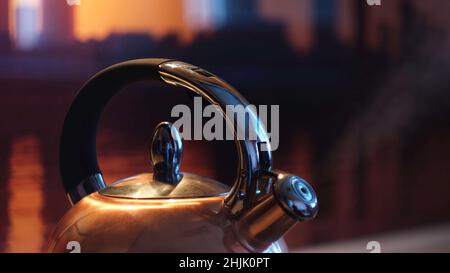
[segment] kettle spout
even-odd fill
[[[305,221],[314,218],[318,211],[318,203],[316,195],[311,186],[304,180],[297,176],[287,174],[282,172],[272,171],[270,175],[274,181],[272,185],[272,192],[264,197],[240,216],[238,220],[234,222],[232,228],[237,239],[248,251],[255,252],[263,251],[267,248],[274,242],[278,240],[299,221]]]

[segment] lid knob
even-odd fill
[[[180,174],[180,166],[183,148],[180,135],[176,127],[175,128],[171,122],[163,122],[158,124],[154,132],[150,150],[153,167],[153,176],[156,181],[173,184],[177,184],[182,178],[182,174]]]

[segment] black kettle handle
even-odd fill
[[[250,104],[231,86],[216,76],[200,68],[182,62],[162,59],[139,59],[116,64],[98,73],[82,87],[72,104],[66,116],[61,138],[60,149],[60,170],[65,189],[71,202],[75,204],[86,195],[104,188],[105,184],[97,161],[96,150],[96,134],[97,126],[101,113],[108,102],[120,89],[134,82],[148,80],[164,81],[168,84],[182,86],[202,97],[212,104],[219,106],[224,116],[228,120],[226,105],[232,106],[241,105],[245,107]],[[255,112],[249,116],[248,125],[255,130],[253,139],[235,140],[239,158],[238,173],[234,186],[225,199],[225,205],[233,215],[239,213],[246,204],[253,201],[256,193],[256,178],[262,172],[270,171],[272,166],[270,146],[267,134],[259,122]],[[246,111],[253,111],[250,107]]]

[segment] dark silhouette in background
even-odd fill
[[[396,39],[401,43],[392,45],[391,28],[383,28],[380,48],[373,50],[367,45],[368,36],[375,34],[367,31],[368,16],[371,12],[363,1],[355,1],[352,7],[355,29],[352,45],[343,44],[335,35],[337,1],[314,0],[314,47],[308,52],[298,52],[286,38],[283,24],[266,20],[259,15],[256,1],[226,1],[226,16],[214,33],[200,34],[188,45],[182,44],[174,34],[160,39],[141,33],[113,34],[101,41],[77,42],[73,36],[73,13],[63,1],[43,1],[43,32],[35,49],[28,51],[15,50],[8,34],[7,1],[0,2],[0,160],[0,245],[5,251],[10,217],[8,213],[11,146],[19,136],[34,135],[41,145],[45,202],[42,215],[49,232],[68,207],[60,184],[57,163],[59,135],[64,116],[77,89],[96,71],[114,63],[132,58],[161,57],[178,59],[206,68],[230,82],[254,104],[279,104],[281,111],[281,147],[274,155],[276,163],[293,173],[303,174],[317,190],[321,205],[318,219],[297,226],[288,236],[290,244],[296,246],[447,220],[450,209],[448,172],[450,145],[448,84],[444,73],[437,73],[439,69],[449,65],[448,58],[439,58],[439,30],[427,23],[416,11],[410,1],[401,1],[401,31]],[[135,159],[131,154],[146,147],[142,145],[151,135],[153,126],[169,116],[172,103],[190,103],[187,97],[175,96],[176,92],[159,92],[160,86],[135,86],[134,91],[113,102],[102,123],[101,136],[107,136],[99,144],[101,158],[115,148],[122,164],[105,164],[106,170],[132,174],[148,162],[127,164]],[[183,166],[191,172],[202,171],[202,162],[219,159],[209,165],[209,173],[221,181],[232,181],[235,155],[229,152],[230,143],[211,144],[213,148],[209,150],[192,143],[194,156],[185,158]],[[131,170],[119,168],[131,165]]]
[[[9,9],[9,1],[1,1],[0,4],[0,52],[7,52],[10,48],[9,27],[9,15],[8,17]]]
[[[74,18],[73,9],[69,7],[66,1],[42,1],[43,19],[43,24],[41,37],[41,41],[42,45],[65,45],[73,43],[74,39]]]

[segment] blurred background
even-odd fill
[[[42,251],[53,228],[69,207],[59,176],[57,154],[62,123],[71,101],[82,84],[97,71],[117,62],[134,58],[160,57],[177,59],[200,66],[218,75],[233,85],[253,104],[280,104],[280,147],[274,154],[275,167],[300,175],[312,183],[319,196],[320,212],[315,220],[297,225],[287,236],[288,243],[293,250],[313,249],[327,252],[326,244],[363,238],[369,239],[389,232],[414,241],[414,234],[406,233],[417,228],[440,225],[443,236],[449,239],[450,203],[450,49],[450,0],[381,0],[381,6],[369,6],[365,0],[117,0],[0,0],[0,252]],[[103,116],[97,142],[99,160],[107,183],[139,173],[151,171],[148,146],[153,129],[160,121],[169,120],[172,107],[178,103],[191,104],[190,98],[175,88],[149,83],[132,86],[114,98]],[[232,184],[236,166],[236,155],[231,142],[186,141],[182,170],[209,176],[227,184]],[[421,238],[430,238],[437,232],[428,230]],[[450,244],[431,250],[450,251]],[[350,251],[354,245],[349,244],[337,249]]]

